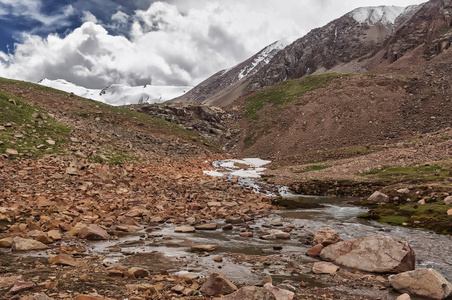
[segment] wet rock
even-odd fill
[[[409,294],[405,293],[401,295],[396,298],[396,300],[411,300],[411,298]]]
[[[51,264],[59,265],[72,266],[76,267],[78,264],[76,260],[71,256],[66,254],[60,254],[48,259]]]
[[[425,268],[389,276],[389,282],[396,290],[418,296],[425,297],[432,299],[445,299],[452,295],[452,284],[446,280],[443,276],[433,269],[425,269]]]
[[[319,229],[317,232],[314,233],[312,241],[312,245],[314,246],[318,244],[322,244],[325,247],[332,244],[342,241],[342,240],[336,232],[332,229],[328,227],[327,227]]]
[[[245,222],[243,218],[241,217],[229,217],[225,219],[226,223],[235,224],[241,224]]]
[[[216,230],[217,228],[217,224],[201,224],[203,225],[199,225],[195,226],[195,229],[198,230]]]
[[[319,256],[321,252],[324,247],[322,244],[317,244],[306,251],[306,255],[312,257],[317,257]]]
[[[230,280],[225,277],[223,273],[218,271],[213,273],[209,276],[207,280],[202,286],[200,290],[203,294],[210,296],[227,295],[237,291],[237,287]]]
[[[10,289],[10,293],[12,294],[16,294],[21,292],[27,290],[31,289],[36,286],[36,284],[32,282],[27,282],[19,280],[17,280],[14,284],[14,286]]]
[[[312,269],[313,273],[318,274],[330,274],[332,275],[336,273],[339,268],[339,267],[329,262],[316,262],[315,264],[314,262]]]
[[[285,232],[280,230],[271,230],[266,233],[269,233],[261,237],[262,239],[267,240],[286,239],[290,239],[290,233]]]
[[[126,277],[133,278],[143,278],[148,277],[150,276],[150,272],[147,270],[142,268],[136,267],[132,267],[124,273],[125,278]]]
[[[390,197],[378,191],[376,191],[368,198],[368,202],[369,201],[381,203],[385,203],[389,202]]]
[[[191,251],[194,252],[211,252],[217,249],[217,245],[194,245],[191,247]]]
[[[27,239],[19,237],[15,237],[13,240],[11,247],[13,251],[24,251],[37,250],[41,250],[48,249],[46,245],[40,242],[31,239]]]
[[[321,251],[320,256],[323,260],[331,261],[336,264],[369,272],[384,273],[398,273],[406,271],[413,270],[415,266],[415,254],[413,249],[405,242],[389,236],[377,235],[373,236],[355,239],[347,241],[343,241],[326,247]]]
[[[283,249],[282,245],[274,245],[273,248],[273,250],[277,250],[278,251]]]
[[[223,225],[222,230],[232,230],[233,229],[233,225],[232,224],[228,224],[224,226]]]
[[[273,294],[268,290],[262,287],[251,286],[247,286],[241,288],[237,291],[233,293],[222,298],[224,300],[245,300],[243,299],[250,300],[277,300]]]
[[[295,293],[292,292],[285,289],[280,288],[272,285],[271,283],[268,283],[264,285],[264,288],[271,292],[277,300],[290,300],[294,299]]]
[[[444,204],[448,205],[452,204],[452,196],[449,196],[444,199]]]
[[[253,237],[253,233],[251,232],[243,232],[239,234],[241,235],[239,236],[247,238],[252,237]]]
[[[179,233],[194,233],[196,230],[196,228],[191,226],[179,226],[174,229],[174,232]]]
[[[93,224],[91,224],[81,229],[78,233],[78,237],[82,239],[93,240],[105,240],[110,238],[110,236],[105,230],[98,226]]]
[[[283,283],[276,286],[279,288],[284,289],[290,291],[294,293],[296,293],[296,291],[297,289],[293,286],[289,284]]]

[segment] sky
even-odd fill
[[[426,2],[417,0],[259,0],[170,0],[166,1],[140,0],[0,0],[0,76],[10,78],[36,82],[44,78],[63,79],[88,88],[102,88],[116,83],[136,86],[148,84],[167,86],[194,86],[220,70],[231,67],[255,54],[266,46],[278,40],[300,38],[314,28],[320,27],[358,7],[385,5],[407,6]]]

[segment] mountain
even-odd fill
[[[102,89],[88,89],[74,84],[62,79],[52,80],[45,78],[38,82],[38,84],[68,92],[71,92],[79,96],[112,105],[122,105],[148,103],[161,103],[179,96],[190,90],[192,88],[188,86],[156,86],[148,85],[135,87],[119,84],[114,84]]]
[[[220,71],[201,83],[194,89],[181,96],[169,102],[177,102],[200,103],[222,106],[229,104],[242,93],[248,78],[253,75],[270,62],[273,57],[283,49],[291,42],[289,38],[285,40],[277,41],[266,47],[245,61],[229,69],[223,70]]]
[[[367,71],[366,60],[374,56],[383,46],[386,40],[408,19],[415,13],[420,6],[411,6],[406,8],[394,6],[380,6],[376,7],[365,7],[354,10],[322,27],[313,30],[303,37],[284,47],[284,43],[279,47],[269,46],[241,64],[229,70],[220,71],[183,96],[173,100],[175,102],[207,103],[222,106],[228,105],[242,95],[285,80],[298,78],[313,74],[322,74],[328,72],[338,72],[359,73]],[[266,52],[270,54],[249,72],[241,73],[242,70],[252,65]]]

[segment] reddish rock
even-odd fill
[[[48,259],[51,264],[59,265],[72,266],[76,267],[78,264],[76,260],[71,256],[66,254],[60,254]]]
[[[339,267],[329,262],[315,262],[312,268],[313,273],[318,274],[330,274],[332,275],[336,273],[339,268]]]
[[[247,286],[241,288],[235,292],[226,296],[223,297],[222,300],[255,300],[277,300],[273,294],[268,290],[262,287],[251,286]]]
[[[319,256],[321,252],[324,247],[322,244],[317,244],[306,251],[306,255],[312,257],[317,257]]]
[[[313,246],[314,246],[318,244],[322,244],[324,247],[329,245],[332,244],[342,241],[342,240],[336,232],[332,229],[328,227],[327,227],[319,229],[317,232],[314,233],[312,242]]]
[[[10,289],[10,293],[15,294],[22,292],[22,291],[30,289],[36,286],[36,284],[32,282],[27,282],[19,280],[17,280],[14,284],[14,286]]]
[[[26,239],[19,237],[14,237],[13,241],[11,246],[13,251],[22,251],[39,250],[43,250],[48,248],[46,245],[40,242],[30,239]]]
[[[230,280],[225,277],[223,273],[218,271],[213,273],[209,276],[207,280],[202,286],[200,290],[203,294],[210,296],[227,295],[237,291],[237,287]]]
[[[97,225],[91,224],[79,230],[78,235],[78,237],[82,239],[93,240],[105,240],[110,238],[109,234],[103,229]]]

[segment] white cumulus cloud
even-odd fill
[[[114,83],[122,83],[132,85],[152,84],[157,85],[194,85],[221,69],[230,67],[247,58],[272,42],[289,37],[301,37],[314,27],[321,26],[355,8],[363,5],[362,1],[352,0],[340,2],[331,0],[287,0],[283,2],[274,0],[262,0],[258,2],[248,0],[210,1],[188,0],[171,0],[167,2],[153,2],[147,10],[136,10],[134,14],[129,16],[118,9],[111,17],[113,24],[103,26],[95,23],[98,19],[87,11],[84,16],[87,22],[64,37],[53,35],[43,38],[30,34],[23,35],[23,43],[15,44],[15,50],[10,54],[0,53],[0,76],[33,81],[37,81],[45,77],[52,79],[64,79],[87,88],[101,88]],[[404,5],[419,3],[419,0],[395,0],[387,4],[382,0],[368,0],[365,5],[395,4]],[[130,26],[128,37],[110,35],[107,29],[125,25]],[[22,2],[39,3],[37,0],[25,0]],[[17,0],[1,0],[16,4]]]

